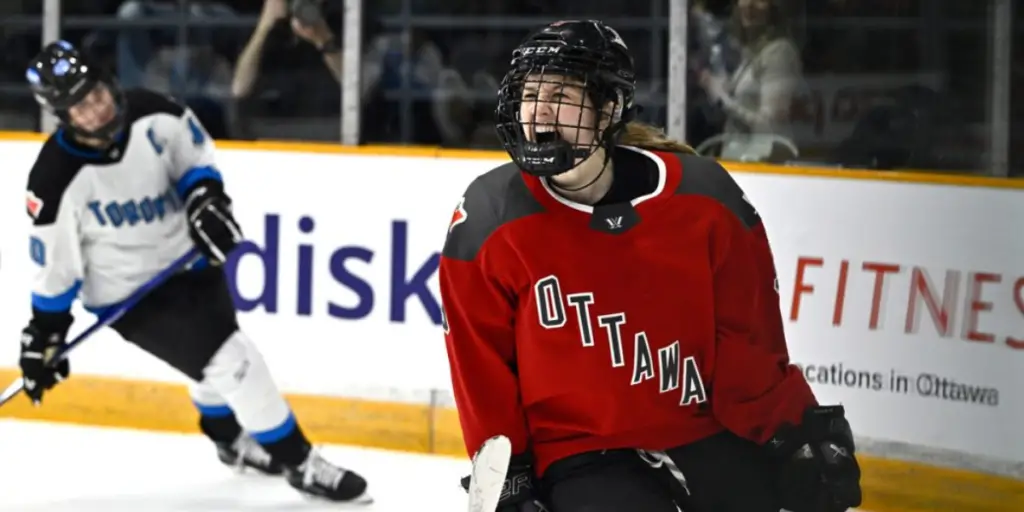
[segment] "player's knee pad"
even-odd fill
[[[218,405],[217,397],[233,411],[238,422],[244,429],[259,439],[260,433],[266,433],[269,441],[278,436],[287,435],[289,431],[294,429],[294,421],[290,409],[272,380],[269,369],[259,351],[243,332],[237,330],[225,342],[203,370],[204,379],[193,388],[193,400],[199,405],[214,407]]]

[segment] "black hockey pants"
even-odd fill
[[[547,503],[553,512],[700,512],[780,512],[780,507],[772,482],[772,469],[759,447],[730,433],[722,433],[697,442],[668,450],[667,454],[685,477],[689,495],[683,489],[682,485],[665,466],[654,468],[635,450],[610,450],[583,454],[567,458],[550,465],[542,479]]]
[[[226,276],[222,269],[211,267],[179,274],[169,280],[162,286],[154,290],[116,322],[112,326],[123,338],[178,370],[197,382],[203,380],[203,369],[223,344],[238,328],[236,310],[230,293]]]

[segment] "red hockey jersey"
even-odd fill
[[[635,448],[662,450],[696,441],[726,429],[762,444],[784,423],[799,423],[803,410],[816,402],[802,374],[788,362],[771,253],[759,217],[731,176],[715,161],[694,156],[620,148],[641,153],[657,163],[659,181],[655,192],[622,204],[593,207],[572,202],[551,191],[546,183],[507,164],[478,177],[469,187],[452,220],[440,265],[440,284],[453,389],[468,453],[472,454],[489,437],[501,433],[511,438],[514,454],[532,450],[539,476],[550,463],[569,455],[598,449]]]

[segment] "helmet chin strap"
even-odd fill
[[[77,138],[95,141],[98,148],[107,148],[115,144],[122,129],[116,119],[108,125],[96,130],[84,130],[78,127],[69,121],[65,121],[65,125],[70,133]]]
[[[563,171],[547,175],[544,179],[554,188],[564,192],[578,192],[594,185],[608,169],[616,143],[617,135],[623,126],[635,116],[635,110],[630,108],[623,111],[622,107],[624,100],[621,93],[618,93],[618,100],[614,111],[610,117],[610,124],[605,129],[600,131],[599,148],[604,149],[604,156],[601,169],[589,182],[574,188],[569,188],[558,184],[551,178],[570,171],[578,166],[571,167]],[[584,162],[593,156],[593,152],[576,148],[572,151],[576,157],[584,157]],[[598,129],[601,123],[601,116],[594,120],[594,130]],[[556,132],[562,144],[566,144],[560,133]]]
[[[617,123],[611,123],[614,125],[607,128],[602,132],[601,137],[602,142],[601,146],[604,150],[604,156],[601,169],[593,179],[581,186],[574,188],[567,188],[559,185],[549,178],[549,181],[552,186],[564,192],[579,192],[595,184],[601,178],[608,168],[615,146],[611,131],[612,127]],[[618,114],[614,118],[619,119]]]
[[[551,178],[547,179],[553,187],[565,192],[576,192],[581,191],[593,185],[598,181],[608,168],[608,164],[610,161],[610,152],[605,150],[605,154],[601,169],[594,178],[585,184],[575,188],[568,188],[560,185]]]

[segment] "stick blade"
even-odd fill
[[[469,512],[494,512],[500,499],[511,457],[511,442],[507,437],[499,435],[491,438],[484,442],[473,458],[473,464],[469,495]]]
[[[0,396],[0,406],[8,402],[21,392],[24,389],[23,380],[20,376],[8,386]]]

